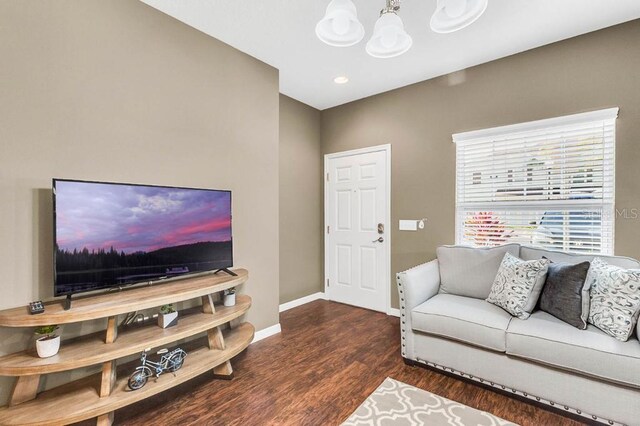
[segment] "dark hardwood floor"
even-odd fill
[[[210,374],[205,374],[160,395],[117,411],[115,415],[115,424],[122,425],[337,425],[347,418],[387,376],[485,411],[522,425],[580,425],[581,423],[535,406],[428,369],[406,366],[400,357],[399,342],[399,319],[382,314],[327,301],[316,301],[280,314],[282,333],[254,344],[233,360],[235,377],[232,381],[214,380]]]

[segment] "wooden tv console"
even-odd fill
[[[218,377],[231,378],[233,371],[229,360],[245,349],[254,338],[254,327],[246,322],[224,331],[221,326],[243,315],[251,307],[251,298],[245,295],[237,295],[235,307],[225,307],[214,302],[213,294],[246,283],[249,271],[235,268],[237,276],[207,275],[98,295],[75,298],[71,310],[64,310],[61,301],[47,303],[43,314],[30,315],[27,307],[0,311],[0,327],[33,327],[52,324],[65,324],[106,318],[106,330],[62,342],[59,354],[49,358],[38,358],[34,348],[0,357],[0,376],[15,376],[16,380],[8,406],[0,407],[0,425],[63,425],[96,417],[98,425],[111,425],[114,410],[152,396],[210,370]],[[183,367],[175,373],[162,374],[157,380],[152,379],[141,389],[134,391],[127,389],[128,377],[134,366],[118,374],[116,360],[140,353],[147,348],[156,348],[200,333],[207,333],[201,345],[189,351]],[[197,298],[202,300],[201,309],[190,309],[180,313],[178,326],[162,329],[155,323],[118,327],[118,315]],[[86,367],[101,364],[103,372],[39,393],[38,389],[41,375]]]

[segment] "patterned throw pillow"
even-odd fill
[[[590,309],[588,322],[610,335],[623,342],[628,340],[633,331],[640,312],[640,270],[629,270],[611,265],[599,258],[595,258],[591,264],[587,278],[587,282],[590,286]]]
[[[496,277],[492,286],[490,294],[486,301],[502,308],[512,315],[522,319],[527,319],[530,315],[536,304],[545,281],[548,268],[549,260],[544,259],[524,261],[507,253],[503,259]]]

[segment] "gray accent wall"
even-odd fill
[[[640,258],[640,81],[640,19],[574,38],[481,65],[447,76],[426,81],[323,111],[321,132],[323,154],[389,143],[392,144],[392,269],[391,284],[392,306],[398,307],[398,297],[393,277],[395,273],[434,258],[437,245],[454,243],[455,211],[455,147],[451,139],[452,134],[467,131],[536,120],[617,106],[621,108],[617,123],[616,206],[620,214],[616,219],[615,254]],[[429,218],[425,231],[414,232],[398,231],[398,219],[418,219],[424,217]],[[358,84],[355,79],[348,84]]]
[[[323,259],[324,245],[323,222],[323,161],[320,136],[320,111],[284,95],[280,95],[280,225],[280,303],[288,302],[315,293],[324,291],[323,280]]]

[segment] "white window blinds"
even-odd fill
[[[615,124],[618,108],[453,135],[456,146],[456,243],[477,246],[491,246],[513,242],[572,252],[613,254],[615,163]]]

